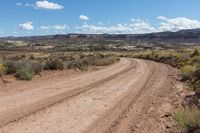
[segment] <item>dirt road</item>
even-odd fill
[[[143,133],[147,132],[158,133],[166,131],[166,127],[163,123],[162,117],[163,113],[170,113],[171,106],[170,104],[175,82],[172,77],[174,73],[173,69],[165,65],[149,61],[134,59],[122,59],[119,63],[107,67],[100,70],[79,74],[73,74],[68,76],[64,75],[45,80],[33,81],[29,83],[20,84],[20,86],[14,83],[0,88],[0,132],[5,133],[90,133],[88,132],[95,133],[126,133],[130,132]]]

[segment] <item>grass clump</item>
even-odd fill
[[[34,74],[34,70],[31,63],[29,62],[23,61],[19,63],[18,66],[16,74],[17,77],[23,80],[31,80],[33,78]]]
[[[34,72],[29,68],[23,67],[19,69],[18,68],[16,75],[18,77],[23,80],[31,80],[33,78]]]
[[[196,67],[191,65],[188,65],[184,66],[180,69],[182,76],[183,81],[190,80],[191,81],[193,77],[194,73],[196,69]]]
[[[183,132],[189,132],[187,133],[193,132],[198,129],[200,129],[200,110],[196,109],[187,109],[189,110],[179,111],[173,116],[174,120],[178,123],[181,128]]]

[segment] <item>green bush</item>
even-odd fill
[[[18,65],[16,75],[17,77],[23,80],[31,80],[33,78],[34,74],[34,70],[32,66],[31,62],[25,61],[21,61]]]
[[[28,68],[24,67],[18,70],[17,71],[16,76],[23,80],[31,80],[32,79],[34,74],[33,70],[32,70]]]
[[[178,111],[173,117],[175,121],[179,124],[184,132],[190,132],[200,128],[200,110],[196,109],[192,109],[190,110]]]
[[[185,66],[180,69],[181,71],[182,76],[182,80],[187,81],[185,80],[190,80],[191,81],[193,76],[196,69],[196,67],[191,65],[186,65],[188,66]]]

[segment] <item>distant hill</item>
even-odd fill
[[[191,29],[189,30],[182,30],[175,32],[164,32],[145,34],[64,34],[56,35],[38,36],[18,37],[8,37],[0,38],[0,41],[8,41],[6,40],[15,41],[28,41],[32,42],[32,44],[36,42],[45,42],[47,45],[48,41],[50,45],[52,44],[56,45],[56,43],[60,45],[63,41],[66,45],[70,42],[94,42],[103,41],[124,42],[128,44],[129,42],[134,43],[149,43],[156,44],[157,46],[165,44],[187,44],[185,43],[192,44],[200,44],[200,29]]]

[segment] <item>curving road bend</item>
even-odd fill
[[[34,86],[30,86],[26,91],[4,94],[6,93],[0,93],[0,132],[5,133],[90,133],[105,133],[103,132],[112,133],[139,132],[141,129],[141,132],[150,131],[155,131],[156,128],[158,132],[163,131],[162,127],[158,129],[159,121],[157,121],[153,124],[137,130],[133,127],[138,123],[141,123],[141,125],[145,125],[146,119],[140,116],[145,113],[152,105],[152,97],[156,98],[161,101],[167,97],[167,94],[161,98],[159,94],[165,91],[166,87],[170,89],[171,81],[168,75],[172,73],[169,67],[164,65],[149,61],[134,59],[126,59],[122,58],[120,62],[103,69],[70,77],[61,77],[55,82],[46,81],[40,85]],[[159,103],[152,107],[159,107]]]

